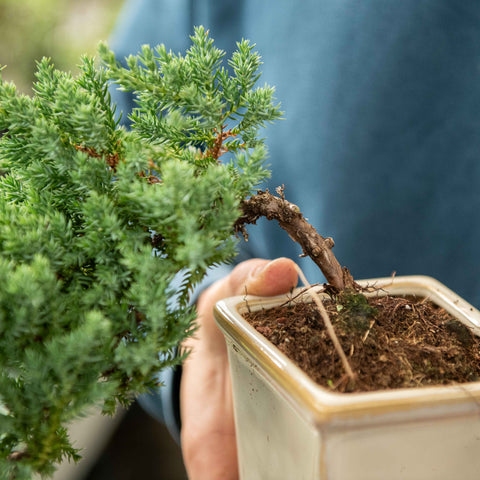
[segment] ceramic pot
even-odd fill
[[[373,480],[398,479],[427,480],[480,479],[480,382],[458,385],[403,389],[351,394],[334,393],[318,385],[241,317],[245,311],[273,307],[285,302],[286,296],[266,298],[241,296],[218,302],[215,311],[216,320],[226,339],[231,370],[240,475],[241,480],[299,480],[303,479],[342,480]],[[378,286],[394,295],[414,295],[428,298],[451,313],[476,334],[480,336],[480,312],[437,281],[429,277],[413,276],[367,280],[358,283]]]

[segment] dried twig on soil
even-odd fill
[[[351,380],[355,380],[355,375],[351,367],[347,357],[342,348],[327,312],[319,296],[315,291],[311,289],[309,283],[300,267],[296,266],[299,275],[304,285],[309,291],[310,296],[317,306],[321,316],[325,324],[328,333],[334,345],[335,349],[339,355],[345,370],[348,376]]]

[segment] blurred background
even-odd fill
[[[107,40],[124,0],[0,0],[0,65],[8,66],[2,72],[3,78],[13,81],[19,89],[27,93],[31,90],[31,86],[34,79],[35,62],[44,56],[52,58],[59,69],[75,72],[81,54],[95,54],[99,40]]]
[[[57,68],[75,73],[81,55],[86,54],[94,55],[99,41],[108,40],[123,4],[123,0],[0,0],[0,66],[6,66],[2,72],[2,79],[14,82],[19,90],[27,94],[31,92],[37,62],[44,56],[52,58]],[[110,419],[94,413],[71,426],[71,435],[77,447],[82,447],[84,460],[77,465],[63,464],[53,480],[182,480],[186,478],[179,447],[175,444],[164,427],[146,414],[136,402],[126,411],[120,411],[116,418]]]

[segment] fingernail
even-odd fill
[[[261,275],[271,262],[268,262],[263,265],[260,265],[253,270],[250,275],[252,278],[256,278],[260,276],[262,276]]]

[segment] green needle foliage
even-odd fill
[[[33,97],[19,94],[13,84],[0,84],[0,364],[0,478],[30,478],[35,472],[48,476],[62,458],[78,459],[78,453],[69,443],[66,426],[93,405],[101,405],[105,413],[114,413],[116,403],[127,404],[134,396],[154,386],[158,371],[183,359],[174,349],[194,328],[195,309],[190,304],[191,293],[210,267],[231,260],[236,252],[232,226],[240,214],[239,205],[268,174],[264,166],[265,148],[258,131],[281,115],[270,87],[256,88],[260,59],[248,41],[243,41],[224,67],[224,54],[202,28],[197,28],[186,56],[175,55],[162,46],[152,49],[146,45],[138,55],[129,57],[124,69],[106,45],[99,46],[100,66],[91,58],[83,58],[78,77],[56,70],[48,58],[39,62]],[[108,92],[111,83],[136,94],[137,106],[131,115],[132,129],[120,127]]]

